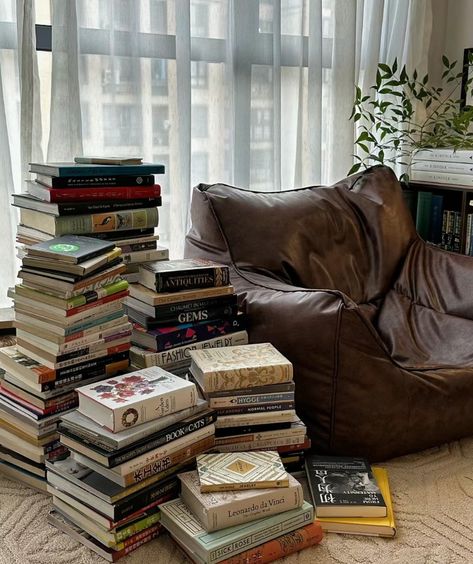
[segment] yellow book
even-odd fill
[[[386,504],[387,509],[387,513],[386,517],[376,518],[316,518],[324,531],[341,533],[388,537],[394,537],[396,533],[391,494],[390,491],[387,471],[383,468],[377,467],[373,467],[372,469]]]

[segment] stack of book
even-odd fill
[[[57,428],[59,416],[78,405],[74,389],[82,381],[94,382],[128,368],[131,326],[123,310],[122,300],[127,294],[128,283],[121,279],[122,265],[119,250],[113,243],[85,237],[68,236],[28,247],[19,276],[23,282],[8,292],[14,301],[17,335],[17,345],[0,349],[0,367],[4,370],[0,382],[0,423],[2,430],[0,437],[0,470],[41,489],[46,489],[44,462],[66,455],[67,449],[58,442]]]
[[[371,468],[368,462],[362,458],[333,457],[312,455],[308,455],[306,461],[306,475],[307,483],[314,506],[317,520],[324,531],[349,534],[358,534],[388,537],[395,537],[396,531],[392,503],[387,473],[385,469],[378,467]],[[307,485],[299,478],[303,485]]]
[[[286,358],[270,343],[260,343],[240,346],[209,349],[201,349],[190,351],[191,361],[190,371],[191,377],[199,386],[210,406],[217,411],[216,430],[216,448],[222,452],[274,449],[279,451],[289,470],[294,471],[304,468],[304,451],[311,446],[306,433],[306,427],[296,414],[294,396],[293,368],[291,362]]]
[[[460,149],[456,150],[452,148],[434,148],[420,150],[413,154],[410,175],[410,180],[414,182],[423,182],[431,184],[452,185],[467,187],[473,186],[473,151]]]
[[[130,295],[126,300],[126,310],[130,319],[134,324],[132,337],[131,362],[138,368],[156,365],[172,372],[184,374],[190,365],[189,353],[192,349],[239,345],[249,342],[242,315],[238,315],[237,300],[233,287],[229,282],[229,270],[227,266],[219,265],[209,261],[197,259],[183,259],[185,260],[163,261],[141,265],[139,275],[139,284],[131,284]]]
[[[296,479],[286,472],[277,452],[250,452],[200,455],[197,459],[197,470],[179,474],[181,489],[180,498],[161,505],[162,524],[192,562],[199,564],[223,562],[229,563],[270,562],[320,542],[322,535],[320,525],[313,522],[313,506],[304,500],[302,486]]]
[[[114,561],[156,536],[161,530],[159,505],[165,501],[173,499],[178,495],[177,473],[194,465],[196,456],[212,448],[214,444],[214,413],[198,395],[196,385],[157,367],[152,367],[78,388],[79,406],[77,410],[63,416],[59,429],[61,443],[70,450],[71,456],[68,460],[47,463],[48,491],[52,494],[54,509],[49,518],[50,522],[110,561]]]
[[[155,183],[154,174],[164,174],[164,166],[159,164],[142,164],[140,159],[115,159],[77,158],[75,163],[30,163],[30,172],[36,173],[36,180],[27,182],[27,194],[17,194],[13,196],[13,204],[20,208],[20,223],[17,233],[17,240],[20,244],[28,245],[48,240],[54,237],[66,234],[85,235],[114,241],[122,250],[122,256],[126,269],[123,275],[128,282],[137,281],[139,263],[168,258],[168,250],[157,245],[158,236],[154,234],[154,229],[158,224],[158,208],[161,204],[161,187]],[[23,258],[25,251],[20,245],[18,257]]]

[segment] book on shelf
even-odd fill
[[[375,477],[367,460],[360,458],[308,455],[305,462],[310,491],[313,499],[317,517],[387,517],[387,506]]]
[[[38,211],[24,208],[20,208],[20,219],[21,223],[44,232],[52,236],[59,236],[71,233],[82,235],[101,233],[118,232],[128,230],[152,228],[158,226],[158,210],[155,206],[150,208],[128,209],[99,213],[63,216],[55,216]]]
[[[143,163],[143,158],[141,157],[109,156],[111,157],[97,156],[78,156],[73,158],[75,163],[90,164],[117,165],[139,165]]]
[[[386,516],[377,518],[373,517],[352,518],[348,517],[341,518],[329,517],[325,518],[317,516],[317,521],[324,531],[349,534],[359,534],[386,537],[394,537],[396,533],[396,528],[387,471],[379,467],[373,467],[372,470],[386,504]]]
[[[68,189],[72,188],[77,189],[89,187],[138,187],[154,185],[155,180],[153,175],[129,174],[100,174],[66,177],[53,176],[45,174],[37,173],[35,182],[52,189]]]
[[[145,264],[140,267],[140,283],[145,286],[157,292],[176,292],[182,290],[213,287],[225,286],[230,283],[228,266],[218,264],[205,259],[184,259]]]
[[[181,498],[187,506],[202,524],[206,531],[210,532],[223,529],[244,523],[248,523],[268,516],[289,511],[300,507],[304,502],[302,488],[298,481],[289,475],[289,485],[283,488],[253,489],[233,491],[201,493],[199,479],[196,470],[178,475],[181,482]]]
[[[302,506],[292,510],[262,518],[252,522],[237,525],[209,533],[203,528],[201,524],[182,500],[178,499],[161,504],[161,522],[171,535],[186,546],[202,561],[208,564],[217,563],[306,525],[313,522],[313,507],[305,501]]]
[[[79,412],[102,425],[113,432],[117,432],[181,410],[196,405],[198,397],[196,387],[193,383],[182,379],[157,367],[152,367],[104,381],[97,385],[84,386],[78,389],[79,401]]]
[[[190,371],[201,387],[206,393],[220,390],[232,390],[260,385],[262,381],[267,385],[293,381],[293,368],[291,362],[285,357],[270,343],[259,343],[227,348],[197,350],[189,352],[192,358]]]
[[[432,196],[432,192],[422,191],[418,191],[418,199],[416,221],[416,229],[419,234],[423,239],[427,241],[429,237],[430,231],[431,218]]]
[[[197,470],[199,479],[200,489],[202,493],[265,488],[285,488],[289,486],[289,477],[282,464],[279,453],[271,451],[255,452],[213,453],[198,455],[197,460]]]
[[[164,165],[160,164],[144,163],[136,165],[109,165],[66,162],[62,163],[30,163],[30,167],[29,172],[55,177],[108,176],[120,175],[121,176],[128,174],[138,176],[156,174],[162,174],[166,171]]]
[[[473,163],[473,150],[457,149],[446,147],[448,148],[427,148],[416,151],[413,156],[413,162],[422,161],[442,161],[462,163]]]
[[[78,202],[117,201],[133,201],[142,202],[155,201],[159,202],[161,195],[161,187],[159,184],[137,185],[132,182],[121,186],[117,185],[78,185],[74,187],[53,188],[37,181],[26,181],[27,193],[36,198],[45,202],[56,203]],[[146,204],[136,207],[146,207]]]
[[[93,199],[85,201],[52,202],[42,200],[32,195],[30,190],[30,194],[13,194],[13,205],[21,209],[32,210],[56,217],[73,216],[84,214],[104,213],[117,212],[121,210],[129,210],[161,206],[161,197],[140,199],[136,198],[124,200],[110,199],[112,200],[103,200]],[[33,187],[32,192],[36,191]]]

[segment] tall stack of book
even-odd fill
[[[238,315],[237,300],[233,287],[229,282],[229,270],[227,266],[219,265],[209,261],[197,259],[183,259],[185,260],[163,261],[141,265],[139,275],[139,284],[131,284],[130,295],[126,300],[126,310],[130,319],[134,324],[132,338],[131,361],[136,367],[160,366],[174,373],[185,374],[190,364],[190,350],[201,348],[241,345],[248,342],[243,316]]]
[[[277,452],[244,452],[200,455],[197,459],[197,470],[179,474],[181,493],[179,499],[164,503],[161,507],[163,525],[192,562],[199,564],[218,562],[237,564],[251,562],[269,562],[317,543],[323,538],[320,525],[313,522],[313,506],[304,500],[302,487],[296,479],[286,472]]]
[[[50,522],[110,561],[114,561],[156,536],[161,531],[159,504],[177,497],[179,487],[176,473],[194,465],[196,456],[212,448],[214,444],[214,413],[198,395],[196,385],[157,367],[153,367],[78,388],[79,406],[77,410],[63,416],[59,429],[61,443],[70,449],[71,459],[47,464],[48,491],[53,495],[54,510],[49,518]]]
[[[349,534],[358,534],[388,537],[395,537],[396,529],[387,472],[384,468],[376,467],[371,468],[367,460],[360,458],[336,457],[309,455],[306,460],[306,481],[315,508],[316,518],[324,531]],[[301,478],[302,486],[306,485]]]
[[[75,163],[30,163],[30,172],[36,173],[36,180],[27,182],[27,194],[17,194],[13,196],[13,204],[20,208],[20,223],[17,234],[17,241],[21,244],[28,245],[48,240],[53,237],[66,234],[85,235],[113,241],[122,249],[122,257],[126,267],[123,277],[129,282],[137,281],[139,263],[168,258],[168,250],[157,245],[158,236],[153,232],[158,224],[158,208],[161,204],[161,189],[159,184],[155,184],[154,174],[164,174],[164,166],[159,164],[142,164],[140,159],[113,159],[77,158]],[[19,257],[23,258],[25,250],[19,246]]]
[[[21,283],[8,292],[14,301],[17,335],[17,345],[0,350],[0,367],[4,370],[0,382],[0,446],[0,470],[40,489],[45,489],[45,461],[64,456],[68,450],[58,442],[57,428],[60,415],[77,406],[77,397],[73,390],[82,381],[94,382],[128,368],[131,326],[123,310],[122,300],[127,294],[128,283],[120,277],[124,268],[121,262],[120,251],[113,243],[85,237],[67,236],[29,247],[20,272]]]
[[[304,451],[311,446],[306,433],[306,427],[296,414],[294,394],[293,369],[291,362],[286,358],[270,343],[260,343],[240,346],[190,351],[191,360],[190,373],[193,380],[198,384],[209,404],[217,412],[216,429],[216,449],[222,452],[274,449],[278,450],[291,471],[302,470],[304,463]]]

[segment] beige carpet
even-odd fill
[[[383,564],[446,564],[473,563],[473,437],[414,455],[393,460],[385,464],[389,471],[398,531],[396,539],[386,539],[328,534],[319,546],[302,552],[285,560],[286,564],[378,563]],[[0,476],[0,564],[84,564],[105,562],[90,551],[49,526],[45,521],[50,505],[48,497]],[[123,564],[177,564],[185,561],[168,537],[162,536],[122,560]]]

